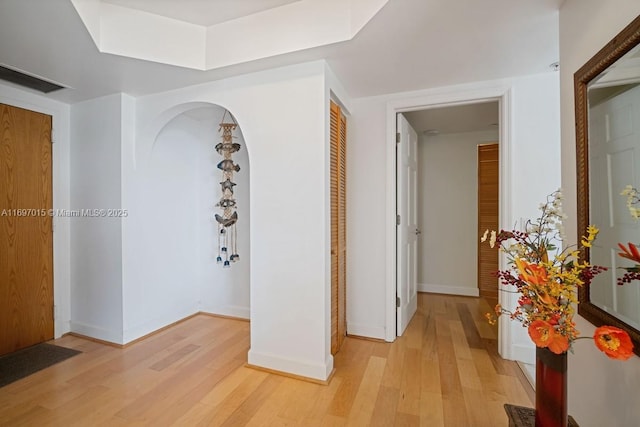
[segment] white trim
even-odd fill
[[[533,342],[531,345],[513,344],[511,347],[511,354],[513,358],[509,360],[515,360],[527,364],[531,364],[535,365],[536,362],[535,357],[536,352],[534,351],[535,347],[534,347]]]
[[[499,177],[499,229],[509,229],[511,225],[506,223],[511,219],[511,152],[512,130],[513,115],[512,102],[512,89],[507,89],[499,101],[500,116],[499,159],[500,166]],[[502,358],[513,360],[512,353],[511,322],[509,316],[500,316],[498,320],[498,352]],[[500,304],[504,307],[512,307],[511,302],[513,294],[504,292],[498,292],[498,299]],[[508,264],[507,255],[500,250],[499,261],[499,269],[504,270]]]
[[[309,378],[316,379],[323,381],[327,380],[333,370],[333,357],[329,354],[324,364],[318,364],[297,360],[284,358],[276,355],[256,352],[252,348],[248,353],[248,363],[251,365],[293,374]]]
[[[535,370],[536,368],[534,364],[524,363],[525,362],[516,361],[517,364],[527,379],[532,388],[535,390],[535,380],[536,374]]]
[[[353,335],[363,337],[379,339],[386,339],[386,331],[384,327],[377,326],[373,326],[366,324],[356,324],[347,322],[347,335]]]
[[[511,84],[507,83],[484,83],[446,88],[439,88],[429,92],[425,91],[418,96],[407,93],[405,98],[388,101],[386,108],[386,123],[387,127],[386,136],[387,145],[386,152],[387,157],[386,186],[387,193],[386,204],[386,264],[388,268],[386,274],[386,304],[385,323],[386,333],[385,340],[391,342],[395,340],[396,302],[396,252],[395,248],[396,216],[395,201],[396,197],[395,154],[395,118],[397,113],[402,112],[469,104],[499,100],[500,113],[500,225],[507,218],[510,211],[511,199],[509,184],[510,168],[511,127],[512,119]],[[510,342],[508,333],[500,333],[501,329],[509,332],[501,320],[499,327],[498,347],[502,356],[509,353]]]
[[[386,272],[386,281],[385,340],[392,343],[396,338],[396,299],[397,295],[396,282],[396,271],[397,267],[396,250],[396,162],[395,154],[396,150],[396,116],[399,107],[396,107],[390,103],[387,103],[386,146],[387,165],[386,214],[386,264],[388,268]]]
[[[475,287],[456,286],[446,285],[432,284],[418,283],[417,288],[418,292],[423,292],[456,295],[478,297],[479,295],[479,289]]]
[[[250,307],[232,306],[225,306],[223,307],[216,307],[203,310],[200,312],[213,315],[217,315],[226,316],[250,320]]]
[[[112,329],[105,329],[88,323],[73,321],[70,322],[71,332],[85,336],[120,345],[126,344],[123,339],[122,330]]]
[[[186,305],[180,308],[175,309],[172,313],[164,313],[151,319],[146,320],[132,327],[123,328],[122,337],[123,345],[157,331],[165,327],[173,324],[200,312],[196,305],[192,304],[193,305]],[[92,337],[96,337],[92,335],[86,334]]]

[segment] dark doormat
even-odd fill
[[[23,378],[43,369],[65,360],[82,352],[79,351],[46,343],[41,343],[0,357],[0,387],[1,387]]]

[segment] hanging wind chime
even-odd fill
[[[237,234],[236,225],[238,217],[236,209],[236,201],[234,197],[234,190],[233,173],[241,171],[239,165],[235,164],[232,158],[232,154],[240,150],[240,144],[233,142],[234,135],[233,134],[237,127],[237,123],[231,114],[226,109],[217,132],[221,133],[222,142],[216,144],[215,149],[223,158],[216,166],[222,171],[222,180],[220,183],[222,192],[222,196],[216,206],[222,208],[222,215],[215,213],[215,219],[218,224],[218,250],[217,263],[222,265],[226,268],[230,267],[230,262],[235,262],[239,260],[239,256],[237,252]],[[228,113],[232,122],[224,122]]]

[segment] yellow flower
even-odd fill
[[[631,216],[635,219],[640,219],[640,209],[633,206],[639,202],[640,194],[637,189],[630,185],[627,185],[623,191],[620,194],[627,197],[626,203]]]
[[[588,235],[587,236],[583,236],[581,242],[584,247],[590,248],[592,245],[592,243],[595,239],[599,231],[599,229],[592,225],[587,226],[587,231]]]

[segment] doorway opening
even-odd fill
[[[497,270],[498,252],[479,242],[484,227],[498,229],[498,163],[488,161],[498,157],[499,125],[499,105],[497,100],[485,102],[417,110],[398,114],[399,128],[404,119],[417,139],[413,162],[417,171],[415,184],[398,173],[397,190],[398,200],[413,199],[416,206],[404,222],[405,212],[397,233],[415,237],[415,255],[407,256],[399,250],[398,271],[415,271],[415,283],[410,283],[408,289],[415,287],[418,292],[427,293],[421,297],[428,300],[428,293],[468,296],[479,300],[471,309],[490,312],[497,302],[498,280],[495,275],[484,273],[489,269]],[[482,329],[477,332],[492,340],[497,340],[497,330]],[[403,289],[403,276],[398,274],[398,287]],[[402,333],[404,327],[398,327],[398,335]],[[404,307],[401,300],[400,311]]]
[[[456,294],[473,296],[479,294],[477,282],[476,268],[472,268],[472,274],[466,278],[456,278],[454,283],[449,275],[467,273],[461,270],[459,262],[475,267],[477,260],[477,243],[479,239],[477,218],[463,208],[456,207],[456,203],[471,200],[472,212],[477,211],[477,145],[481,142],[500,142],[500,177],[508,176],[509,131],[510,127],[510,88],[505,87],[477,91],[393,101],[387,104],[388,153],[387,160],[388,210],[387,247],[387,260],[390,267],[387,277],[387,341],[394,341],[397,334],[397,293],[399,285],[396,278],[400,261],[396,257],[396,205],[399,195],[396,173],[396,116],[402,113],[415,128],[421,144],[429,140],[434,144],[418,148],[418,159],[427,163],[429,156],[442,155],[454,156],[464,144],[459,141],[446,144],[445,135],[457,135],[456,140],[474,134],[475,143],[466,142],[472,152],[466,156],[472,160],[471,167],[458,167],[456,162],[438,162],[446,168],[447,178],[439,177],[437,169],[427,171],[424,167],[419,167],[418,180],[423,188],[420,193],[419,210],[435,218],[432,223],[418,223],[417,229],[420,260],[426,256],[446,267],[445,262],[458,262],[456,267],[443,269],[449,273],[443,277],[442,271],[430,270],[428,265],[422,265],[416,276],[418,291]],[[456,231],[462,233],[469,244],[467,250],[471,255],[460,255],[457,250],[445,251],[440,247],[446,239],[455,245],[459,238],[446,234],[452,227],[465,229]],[[510,205],[508,181],[500,179],[499,186],[500,201],[498,210],[499,218],[509,218],[508,209]],[[505,358],[510,354],[509,329],[501,318],[498,331],[498,352]],[[456,128],[440,128],[417,121],[421,115],[428,116],[448,115]],[[473,115],[484,117],[483,129],[464,119],[464,110],[468,110]],[[460,181],[458,186],[469,193],[452,192],[450,180]],[[441,226],[437,216],[453,219],[453,225]],[[447,200],[450,205],[438,210],[436,197]],[[489,120],[479,112],[483,107],[492,111]],[[428,187],[423,185],[426,178],[440,184]],[[455,220],[455,215],[462,215],[462,219]],[[471,175],[471,180],[463,178]],[[464,128],[465,123],[471,127]]]

